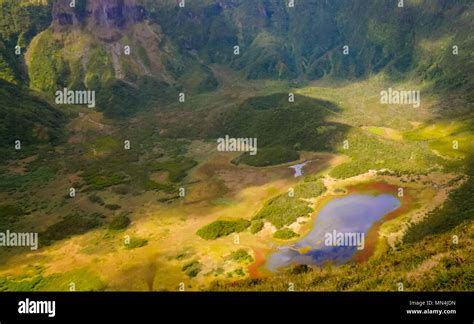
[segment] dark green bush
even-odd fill
[[[118,216],[113,219],[109,226],[109,229],[114,230],[121,230],[127,228],[131,222],[130,218],[127,215],[123,214]]]
[[[288,240],[299,236],[300,235],[296,233],[291,230],[292,229],[287,228],[284,228],[277,230],[273,235],[274,238],[284,240]]]
[[[235,232],[235,233],[242,232],[250,226],[250,221],[242,219],[237,219],[235,220],[219,220],[205,226],[197,231],[197,235],[204,239],[208,240],[212,240],[216,239],[220,237],[229,235]]]

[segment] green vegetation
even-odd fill
[[[19,46],[22,53],[25,53],[27,47],[34,36],[48,27],[51,21],[51,6],[30,1],[19,4],[17,0],[2,0],[0,4],[0,78],[13,83],[18,84],[23,83],[26,79],[26,73],[24,70],[23,60],[18,58],[13,50],[15,46]]]
[[[231,278],[235,275],[241,277],[245,276],[245,273],[243,269],[242,268],[238,268],[233,271],[228,273],[228,277],[232,277]]]
[[[167,83],[148,77],[137,79],[136,86],[130,84],[120,80],[113,80],[98,85],[96,90],[97,94],[97,104],[100,110],[107,116],[115,118],[122,118],[131,116],[140,111],[148,109],[154,105],[169,103],[176,95],[175,90],[170,87]]]
[[[107,209],[112,210],[117,210],[121,208],[121,206],[117,204],[106,204],[103,206]]]
[[[101,172],[103,174],[99,173],[87,171],[84,173],[83,178],[85,181],[87,186],[90,191],[102,190],[115,185],[122,184],[127,182],[127,177],[124,175],[115,173],[111,170],[104,171]]]
[[[282,147],[268,147],[259,149],[256,155],[252,155],[249,153],[245,153],[238,157],[234,162],[238,164],[241,163],[257,167],[261,167],[280,164],[289,162],[294,161],[299,159],[299,155],[297,151],[288,148]]]
[[[309,266],[305,264],[299,264],[301,265],[297,265],[291,268],[290,273],[296,275],[304,274],[312,271],[313,270],[312,267]]]
[[[105,43],[92,38],[86,33],[77,33],[72,46],[69,35],[49,29],[38,36],[33,46],[28,50],[31,52],[28,70],[31,88],[47,92],[50,97],[58,88],[67,87],[78,89],[90,89],[96,91],[96,99],[97,109],[104,112],[106,116],[120,119],[148,109],[154,106],[170,103],[176,96],[176,90],[157,76],[144,76],[142,71],[137,71],[137,61],[141,59],[135,56],[121,59],[123,73],[126,74],[126,80],[121,80],[119,75],[116,75],[113,59]],[[86,49],[88,64],[84,66],[82,58]],[[137,51],[137,55],[144,57],[143,51]],[[80,56],[71,55],[70,52],[78,52]]]
[[[41,252],[23,262],[12,248],[2,251],[0,291],[67,290],[70,282],[75,282],[78,290],[103,290],[106,286],[94,273],[81,269],[46,276],[36,265],[41,264],[48,272],[64,265],[57,260],[67,242],[57,242],[58,249],[43,246],[103,227],[91,241],[75,240],[80,250],[92,258],[88,268],[103,272],[122,262],[128,274],[128,261],[148,265],[150,254],[154,263],[144,269],[149,288],[155,288],[155,265],[182,262],[182,276],[196,277],[205,268],[210,270],[204,276],[224,278],[213,287],[217,290],[287,290],[288,281],[295,283],[296,290],[396,290],[400,281],[406,290],[474,290],[472,249],[474,206],[473,167],[468,160],[474,151],[472,127],[474,78],[473,41],[474,4],[470,1],[423,0],[409,1],[403,11],[390,1],[301,1],[298,13],[281,5],[281,0],[229,1],[228,8],[216,5],[213,0],[190,1],[185,10],[177,10],[175,1],[140,1],[148,13],[145,25],[129,21],[119,28],[111,25],[107,32],[89,25],[87,0],[78,0],[74,11],[80,22],[78,26],[61,26],[50,21],[65,9],[58,7],[52,12],[53,1],[0,0],[0,195],[0,229],[40,230]],[[258,155],[242,154],[232,162],[258,167],[277,165],[300,159],[299,152],[322,151],[347,156],[327,163],[330,169],[319,171],[340,180],[374,170],[389,170],[377,173],[394,177],[413,175],[409,181],[420,187],[420,198],[426,199],[439,188],[430,181],[441,173],[439,180],[454,174],[466,182],[420,222],[409,226],[406,236],[392,248],[381,238],[375,254],[368,262],[318,267],[299,265],[267,278],[227,283],[245,278],[244,266],[254,261],[249,248],[233,251],[229,245],[202,241],[155,255],[163,237],[177,235],[175,230],[188,225],[185,214],[190,211],[197,215],[232,215],[254,209],[260,197],[267,197],[293,181],[278,168],[252,171],[266,174],[255,182],[267,181],[253,197],[254,184],[225,174],[234,166],[222,166],[223,158],[212,153],[213,139],[227,135],[234,138],[258,138]],[[202,239],[211,240],[248,230],[253,234],[260,233],[267,221],[277,228],[273,238],[287,241],[299,237],[289,226],[312,213],[311,200],[327,191],[317,173],[294,185],[294,196],[286,192],[266,201],[251,219],[219,219],[195,231]],[[122,208],[144,214],[156,213],[157,234],[149,237],[151,247],[131,253],[122,252],[148,245],[146,238],[133,237],[128,245],[117,241],[119,233],[130,226],[130,214],[117,211]],[[51,107],[55,90],[65,87],[96,90],[97,112],[71,106]],[[387,87],[422,90],[422,105],[418,108],[380,105],[378,93]],[[194,259],[199,248],[212,249],[213,264]],[[132,45],[132,55],[116,55],[124,44]],[[177,188],[187,185],[191,195],[181,200]],[[137,234],[150,222],[136,217]],[[76,187],[78,199],[69,199],[66,188]],[[14,257],[15,275],[8,274],[9,257]],[[332,183],[335,193],[347,193],[342,184]],[[206,288],[207,279],[193,283],[193,289]],[[159,286],[175,282],[175,276],[160,279]],[[179,92],[186,93],[186,103],[177,103]],[[124,151],[123,140],[130,140],[133,148]],[[350,55],[342,55],[343,45],[350,44]],[[233,55],[233,45],[240,45],[241,55]],[[259,241],[269,235],[266,230],[253,240]],[[15,140],[21,140],[22,150],[14,150]],[[459,55],[452,55],[453,45],[459,46]],[[21,46],[21,56],[14,53],[15,45]],[[453,140],[459,141],[459,149],[452,149]],[[452,244],[454,234],[459,237],[459,244]],[[289,93],[295,93],[294,102],[289,102]],[[123,260],[113,261],[116,251]],[[140,287],[135,280],[127,288]],[[204,166],[192,174],[198,163]]]
[[[175,259],[180,261],[189,258],[193,255],[194,255],[194,253],[187,250],[184,251],[178,254],[175,258]]]
[[[197,235],[206,240],[214,240],[220,237],[227,236],[233,233],[238,233],[243,231],[247,229],[250,225],[250,221],[242,219],[235,219],[233,220],[218,220],[212,223],[205,226],[197,231]]]
[[[319,79],[325,76],[349,80],[385,71],[393,78],[399,78],[403,74],[415,70],[420,78],[436,81],[438,86],[455,88],[461,86],[468,90],[472,83],[465,72],[460,72],[469,60],[469,51],[454,62],[448,59],[451,51],[442,51],[452,44],[460,44],[460,48],[472,48],[472,40],[468,36],[472,21],[472,7],[467,0],[450,5],[448,9],[442,1],[421,0],[410,6],[409,10],[400,10],[390,2],[378,2],[354,1],[349,5],[344,2],[333,3],[329,6],[318,2],[306,2],[301,4],[301,10],[297,13],[279,5],[279,0],[259,0],[252,3],[239,2],[230,11],[220,11],[205,2],[189,7],[189,11],[177,13],[174,7],[168,3],[158,4],[148,1],[147,6],[150,11],[151,20],[160,24],[165,34],[175,41],[177,48],[194,48],[206,62],[226,64],[243,73],[247,79]],[[423,40],[434,41],[444,37],[448,38],[448,43],[434,50],[423,46]],[[186,71],[184,64],[175,59],[166,65],[167,70],[178,72]],[[351,44],[350,55],[339,55],[335,49],[342,49],[345,44]],[[241,55],[232,58],[232,46],[238,43],[241,47]],[[261,15],[255,12],[255,6],[263,9],[269,15]],[[194,18],[191,22],[185,19],[185,14],[192,14]],[[359,19],[337,19],[333,17],[359,17]],[[450,19],[441,19],[447,10]],[[413,15],[419,18],[413,21]]]
[[[91,202],[96,203],[102,206],[106,204],[105,203],[101,197],[96,194],[92,194],[88,196],[88,198]]]
[[[180,181],[187,176],[187,171],[191,169],[197,165],[197,162],[193,160],[181,157],[173,160],[162,162],[158,162],[152,165],[152,171],[168,171],[168,180],[175,183]]]
[[[305,178],[304,182],[297,185],[294,189],[294,193],[295,197],[306,199],[310,198],[314,198],[319,196],[326,192],[326,188],[321,180],[317,178]]]
[[[17,191],[22,192],[27,190],[31,188],[40,186],[55,178],[56,174],[55,174],[54,170],[49,167],[40,167],[24,174],[0,174],[0,190],[7,192],[13,192]]]
[[[12,157],[15,152],[14,147],[14,142],[20,139],[23,149],[27,149],[34,144],[43,143],[59,144],[63,139],[64,134],[63,130],[63,126],[66,120],[64,115],[27,91],[19,88],[0,79],[0,96],[2,99],[0,102],[0,138],[1,160]]]
[[[253,234],[255,234],[259,232],[263,229],[264,225],[264,221],[260,219],[256,219],[258,220],[253,220],[250,228],[250,232]]]
[[[290,229],[286,228],[280,228],[282,229],[278,229],[273,235],[274,238],[282,240],[289,240],[299,236],[300,235],[294,232]]]
[[[240,263],[252,263],[254,260],[250,254],[244,249],[238,249],[240,250],[233,251],[231,254],[231,259]]]
[[[341,141],[339,152],[347,155],[351,157],[350,161],[338,166],[331,171],[330,175],[337,178],[346,178],[358,175],[366,172],[369,170],[389,169],[395,172],[406,173],[422,173],[435,169],[438,161],[438,169],[442,163],[441,159],[432,153],[423,143],[391,140],[382,138],[367,132],[353,128],[348,134],[347,139],[349,146],[348,150],[343,148],[343,144]],[[388,155],[387,152],[397,152],[397,154],[392,154]]]
[[[40,270],[39,273],[31,277],[18,277],[6,276],[0,277],[0,291],[70,291],[71,287],[70,284],[74,283],[75,287],[75,291],[102,291],[106,288],[106,284],[97,276],[89,271],[84,269],[75,270],[63,273],[55,273],[44,277]]]
[[[18,222],[23,215],[25,215],[25,212],[20,206],[16,205],[7,204],[4,204],[0,205],[0,231],[4,231],[8,229],[11,229],[14,224]]]
[[[232,199],[220,197],[220,198],[215,199],[209,202],[213,205],[218,206],[231,206],[235,204],[235,203]]]
[[[404,138],[411,141],[424,141],[428,142],[429,148],[435,151],[442,156],[451,159],[462,159],[469,155],[474,148],[472,145],[474,138],[469,122],[438,122],[440,123],[429,125],[420,125],[415,129],[404,133]],[[457,149],[453,149],[453,141],[457,141],[458,146]]]
[[[200,263],[196,260],[186,264],[182,267],[182,271],[188,276],[191,278],[196,277],[201,270],[202,268]]]
[[[381,136],[385,136],[385,132],[383,128],[375,127],[371,127],[367,129],[369,130],[369,131],[374,134]]]
[[[63,45],[60,41],[55,38],[53,32],[47,31],[40,35],[36,47],[41,49],[31,56],[31,60],[29,63],[29,69],[28,69],[31,87],[37,90],[53,93],[59,88],[67,86],[66,82],[69,78],[70,72],[69,67],[62,57],[61,52]]]
[[[133,249],[142,247],[147,245],[148,244],[148,240],[141,238],[136,237],[132,237],[126,246],[126,249]]]
[[[339,113],[340,108],[329,102],[310,98],[296,94],[293,102],[288,102],[288,93],[278,93],[269,96],[255,97],[246,100],[241,106],[228,110],[223,118],[221,131],[233,138],[258,138],[258,152],[256,156],[245,154],[237,161],[259,166],[263,166],[291,161],[298,158],[297,150],[326,151],[332,151],[337,144],[342,142],[343,136],[348,127],[341,124],[326,121],[326,117]]]
[[[288,194],[283,194],[270,200],[264,206],[256,215],[254,219],[266,220],[270,222],[279,229],[284,226],[292,224],[300,217],[308,217],[308,214],[312,212],[312,210],[308,205],[308,203],[296,197],[289,197]]]
[[[129,217],[125,214],[123,214],[114,218],[110,224],[109,225],[109,229],[114,230],[122,230],[128,227],[131,221]]]
[[[81,192],[89,194],[89,200],[100,205],[109,210],[115,210],[122,208],[121,204],[114,204],[108,203],[101,197],[107,197],[107,191],[116,195],[131,195],[136,196],[142,194],[146,191],[156,191],[156,201],[169,201],[176,198],[178,193],[177,185],[166,180],[152,180],[155,172],[160,171],[175,181],[182,180],[190,168],[196,165],[195,161],[183,157],[187,150],[188,141],[162,139],[151,128],[143,131],[132,131],[125,128],[120,128],[120,134],[93,136],[91,140],[83,145],[67,146],[68,153],[64,155],[66,170],[69,174],[79,173],[80,178],[74,186]],[[132,144],[131,150],[125,150],[120,143],[122,138],[128,138]],[[163,162],[157,162],[166,155],[168,159]],[[104,195],[97,192],[103,191]]]
[[[170,194],[176,191],[175,187],[173,184],[167,183],[158,183],[152,180],[148,179],[144,182],[144,189],[147,190],[159,191],[163,191]]]
[[[83,234],[102,225],[105,216],[99,213],[88,214],[78,213],[80,212],[75,212],[65,216],[63,219],[47,228],[44,232],[39,235],[40,239],[41,239],[43,244],[51,244],[52,242],[68,238],[75,235]]]
[[[90,148],[92,149],[98,154],[104,153],[111,152],[118,148],[119,146],[117,139],[111,136],[101,136],[96,139],[91,143],[90,144]]]
[[[21,1],[21,5],[18,0],[2,0],[0,8],[0,33],[6,40],[19,38],[23,41],[22,46],[26,46],[30,39],[38,32],[48,27],[51,21],[51,6],[39,1]]]
[[[324,193],[326,189],[324,185],[320,179],[314,179],[308,178],[305,182],[298,184],[294,189],[294,195],[290,196],[288,193],[282,194],[266,202],[263,208],[257,213],[253,219],[255,221],[261,221],[266,220],[270,222],[278,229],[293,223],[300,217],[308,217],[313,210],[309,207],[309,203],[302,199],[314,198]]]
[[[430,235],[444,233],[454,228],[464,222],[474,220],[474,201],[472,197],[474,197],[474,164],[472,160],[470,163],[470,167],[467,173],[469,177],[463,185],[450,194],[446,202],[440,207],[430,212],[421,222],[411,226],[404,237],[404,242],[411,243],[417,242]]]
[[[223,281],[215,281],[210,290],[225,291],[286,291],[288,287],[288,282],[293,282],[297,291],[397,291],[399,283],[403,283],[405,291],[472,291],[474,287],[474,279],[472,275],[474,271],[474,258],[469,247],[473,245],[474,225],[470,222],[464,222],[446,233],[427,237],[414,244],[402,244],[395,250],[390,250],[379,257],[364,263],[352,263],[336,266],[329,264],[322,267],[316,267],[310,272],[296,270],[292,267],[273,276],[258,280],[248,279],[230,284]],[[457,235],[460,239],[458,244],[451,244],[453,235]]]

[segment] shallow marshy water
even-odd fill
[[[289,168],[293,169],[295,173],[294,176],[295,177],[299,177],[303,175],[303,167],[308,163],[306,162],[303,163],[294,165],[289,167]]]
[[[278,247],[278,251],[271,254],[267,259],[266,268],[275,272],[278,268],[294,264],[321,265],[327,261],[331,261],[336,264],[341,264],[350,260],[356,252],[365,248],[364,241],[369,230],[375,222],[381,220],[384,216],[400,207],[400,200],[391,194],[370,195],[353,193],[348,196],[333,198],[321,208],[313,222],[312,230],[305,236],[298,241],[285,246]]]

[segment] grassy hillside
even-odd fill
[[[20,140],[22,144],[22,149],[29,151],[32,149],[31,145],[41,143],[56,144],[63,140],[64,133],[63,128],[66,118],[63,113],[53,108],[47,103],[27,91],[0,79],[0,95],[2,99],[0,102],[0,147],[3,151],[2,158],[13,157],[14,149],[14,141]],[[17,152],[18,156],[23,156],[22,152]]]
[[[371,2],[338,0],[329,2],[313,0],[298,3],[296,7],[290,8],[275,0],[265,1],[261,0],[250,3],[246,1],[223,1],[221,5],[211,2],[199,2],[178,10],[171,0],[156,5],[150,1],[146,3],[151,12],[151,18],[162,26],[165,33],[173,37],[181,49],[194,49],[210,62],[230,63],[233,67],[244,72],[248,78],[292,78],[303,76],[313,79],[329,76],[346,79],[361,77],[387,69],[395,79],[419,66],[418,73],[425,74],[425,78],[441,80],[440,76],[454,76],[453,66],[448,64],[450,48],[454,43],[465,49],[472,48],[472,38],[465,34],[472,25],[472,3],[468,1],[426,1],[408,2],[400,9],[396,2],[386,1]],[[436,42],[441,39],[449,40],[439,53],[425,53],[425,42]],[[468,51],[456,57],[458,62],[469,63]],[[241,46],[241,55],[233,56],[233,45]],[[346,44],[349,48],[349,55],[343,55],[343,48]],[[344,17],[357,17],[360,19],[344,19]]]
[[[459,224],[468,221],[472,221],[474,218],[474,201],[472,198],[474,195],[474,165],[471,159],[468,165],[466,174],[468,177],[465,183],[459,188],[454,191],[443,206],[431,212],[425,220],[410,227],[404,239],[405,242],[410,243],[417,242],[430,235],[435,235],[440,233],[444,233],[454,228]]]
[[[469,56],[474,44],[469,32],[472,28],[473,6],[469,1],[450,2],[446,0],[409,2],[401,9],[391,2],[339,1],[326,2],[313,0],[299,3],[295,8],[289,8],[276,0],[248,2],[239,0],[217,2],[200,1],[179,9],[174,1],[137,1],[145,9],[144,16],[130,17],[125,15],[122,24],[115,21],[115,17],[105,18],[97,14],[89,14],[98,8],[91,2],[83,1],[73,10],[62,3],[49,4],[25,1],[16,6],[13,1],[4,0],[0,7],[0,77],[14,83],[31,78],[31,86],[50,95],[53,90],[63,86],[101,90],[106,98],[99,107],[109,113],[106,102],[111,102],[118,107],[120,117],[131,104],[123,100],[122,90],[133,93],[143,79],[151,77],[175,87],[172,98],[180,91],[199,93],[216,89],[218,82],[207,64],[216,63],[230,66],[244,75],[248,79],[319,79],[327,77],[346,80],[366,77],[384,70],[393,80],[411,77],[430,84],[434,92],[455,93],[459,102],[448,114],[465,113],[472,104],[472,81],[467,72],[473,63]],[[24,53],[28,47],[28,70],[26,74],[22,60],[12,55],[12,49],[19,43]],[[98,28],[94,33],[90,33],[91,27],[108,23],[114,25],[111,29]],[[52,23],[50,27],[29,45],[34,36]],[[131,55],[123,55],[124,46],[131,46]],[[459,46],[459,54],[453,57],[452,46]],[[235,45],[240,46],[240,55],[234,55]],[[347,44],[349,52],[344,56],[343,49]],[[357,20],[339,17],[358,16]],[[163,91],[159,86],[151,91]],[[62,20],[67,16],[72,23]]]
[[[301,267],[289,268],[282,274],[264,279],[254,279],[244,280],[228,284],[224,282],[215,282],[211,289],[219,291],[288,291],[289,283],[293,283],[295,291],[398,291],[401,283],[404,291],[474,291],[474,258],[472,252],[472,243],[474,227],[472,223],[468,222],[459,225],[445,234],[426,238],[415,244],[400,246],[398,250],[386,254],[381,257],[362,264],[348,264],[336,267],[329,264],[321,268]],[[452,244],[452,235],[458,235],[460,239],[458,244]]]
[[[280,146],[298,150],[331,150],[342,138],[347,129],[345,125],[328,122],[327,117],[339,111],[338,107],[331,103],[296,95],[293,102],[289,102],[287,93],[278,93],[267,96],[250,98],[237,108],[229,110],[224,118],[221,133],[234,137],[254,137],[258,139],[259,148]],[[319,141],[313,141],[317,137]]]
[[[39,1],[33,2],[29,1],[3,0],[0,3],[0,78],[10,82],[19,83],[25,82],[27,78],[27,73],[24,68],[24,63],[23,56],[29,44],[35,35],[47,28],[51,21],[51,6],[46,4],[46,1]],[[15,55],[15,46],[19,46],[21,50],[21,55]]]
[[[84,290],[175,290],[182,281],[188,289],[240,290],[287,290],[290,281],[297,290],[397,290],[402,282],[405,290],[473,290],[473,236],[473,92],[474,6],[471,0],[408,0],[401,9],[395,1],[303,0],[290,9],[283,0],[211,0],[187,1],[185,9],[177,7],[176,0],[78,1],[75,9],[65,1],[28,1],[0,0],[0,161],[0,228],[40,232],[40,251],[0,249],[0,290],[66,289],[65,283],[76,279]],[[296,266],[267,277],[258,274],[268,252],[288,241],[303,237],[311,227],[314,215],[327,200],[364,189],[393,194],[406,187],[401,209],[374,226],[368,245],[375,250],[367,262],[318,267]],[[55,90],[64,87],[96,91],[97,110],[74,106],[53,107],[41,98],[53,99]],[[379,93],[389,87],[421,91],[422,102],[419,107],[381,104]],[[226,137],[258,139],[258,155],[216,151],[216,139]],[[289,165],[296,160],[304,162],[303,177],[296,177]],[[14,140],[21,140],[22,151],[14,150]],[[23,54],[17,57],[12,50],[19,44]],[[180,92],[185,94],[185,102],[178,102]]]

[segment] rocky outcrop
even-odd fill
[[[89,1],[87,8],[91,15],[93,23],[100,26],[122,28],[129,24],[139,23],[146,19],[147,13],[144,7],[140,5],[134,0],[101,0],[97,1]]]
[[[59,0],[53,4],[53,27],[57,31],[63,31],[73,27],[105,28],[110,29],[124,29],[128,25],[138,23],[144,21],[147,16],[147,11],[138,1],[134,0],[75,0],[75,7],[71,7],[71,0]]]

